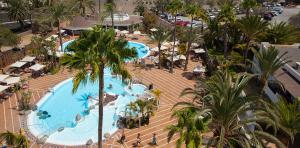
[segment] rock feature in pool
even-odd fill
[[[33,135],[39,139],[43,139],[48,143],[71,146],[78,145],[85,145],[90,140],[97,143],[98,109],[98,82],[94,83],[88,82],[85,86],[81,85],[76,93],[72,94],[72,88],[73,84],[72,79],[68,79],[53,88],[53,93],[46,94],[37,104],[37,110],[29,113],[27,122],[28,128]],[[105,84],[106,99],[104,108],[103,127],[103,133],[109,133],[112,135],[118,128],[116,124],[120,116],[123,116],[125,111],[126,105],[137,99],[137,95],[143,96],[146,90],[146,86],[139,84],[132,84],[129,90],[127,85],[123,83],[121,79],[112,76],[110,70],[105,69]],[[40,111],[46,111],[51,117],[41,119],[36,115]],[[77,114],[81,116],[80,120],[77,124],[76,119]],[[112,88],[109,89],[109,84],[112,84]],[[88,98],[95,98],[93,99],[86,99]]]

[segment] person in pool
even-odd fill
[[[111,89],[113,88],[112,83],[111,85],[110,83],[108,88]]]

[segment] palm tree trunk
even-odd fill
[[[158,54],[158,61],[159,59],[158,64],[158,69],[161,69],[161,44],[159,41],[158,46],[158,52],[159,56]]]
[[[24,30],[24,24],[23,20],[19,20],[19,22],[21,30]]]
[[[246,17],[248,18],[250,15],[250,9],[248,7],[246,10]]]
[[[228,58],[228,52],[227,54],[228,50],[228,46],[227,48],[228,44],[228,40],[227,29],[227,23],[225,23],[224,26],[224,40],[223,38],[224,44],[224,57],[226,61]]]
[[[60,22],[58,19],[58,34],[60,42],[61,51],[64,51],[63,47],[63,43],[61,33]]]
[[[99,81],[99,104],[98,106],[99,110],[99,114],[98,131],[98,148],[102,148],[102,135],[103,119],[103,110],[104,94],[104,66],[102,63],[100,66],[99,72],[100,70]]]
[[[85,8],[83,5],[82,12],[82,16],[85,16],[86,13]]]
[[[191,44],[192,40],[191,36],[189,36],[188,47],[187,48],[186,55],[186,59],[184,69],[184,71],[187,71],[187,67],[189,59]],[[191,23],[190,28],[190,34],[192,34],[193,29],[192,24],[193,23]],[[192,16],[191,21],[192,22],[193,22],[193,18]]]
[[[203,20],[202,18],[201,23],[201,32],[203,35],[204,27],[203,24],[204,26]]]
[[[99,10],[98,9],[100,15],[101,10],[101,0],[97,1],[99,2],[98,4],[98,8]]]
[[[170,73],[173,73],[173,64],[174,64],[173,60],[175,47],[176,37],[176,27],[177,19],[176,21],[177,17],[176,15],[178,14],[176,12],[175,14],[174,28],[173,33],[173,46],[171,58],[171,64]]]
[[[112,10],[111,15],[111,19],[112,27],[114,30],[114,14]]]
[[[213,71],[213,63],[212,63],[208,53],[207,47],[205,46],[204,45],[205,54],[204,52],[205,56],[205,62],[206,60],[205,64],[206,62],[207,71],[207,75],[210,76],[212,75]]]
[[[244,51],[244,59],[245,71],[247,71],[247,62],[248,52],[250,45],[250,41],[248,40],[246,44],[246,47]]]

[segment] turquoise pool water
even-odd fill
[[[76,93],[72,94],[71,92],[73,85],[72,79],[70,78],[62,82],[56,86],[37,103],[38,109],[39,110],[29,113],[27,123],[29,129],[33,135],[39,138],[47,135],[48,137],[46,142],[61,145],[84,145],[91,138],[93,142],[97,142],[98,112],[97,102],[98,90],[98,82],[95,83],[89,82],[85,85],[81,85]],[[131,102],[137,99],[136,95],[141,95],[145,93],[146,87],[140,84],[131,84],[132,89],[128,89],[128,86],[121,81],[118,77],[112,76],[110,70],[106,68],[105,73],[105,93],[119,95],[117,99],[113,103],[109,104],[104,107],[103,128],[103,134],[108,133],[113,134],[117,129],[116,122],[119,116],[120,115],[124,114],[125,106]],[[91,109],[87,115],[86,111],[91,105],[96,105],[95,109]],[[76,117],[79,114],[82,118],[77,124]],[[41,116],[41,112],[46,112],[47,112],[46,116]],[[87,99],[89,95],[96,99]],[[108,88],[111,83],[112,88]],[[61,132],[58,130],[64,128]]]
[[[149,47],[144,44],[136,42],[128,41],[128,47],[133,48],[133,47],[136,48],[136,49],[138,53],[138,58],[144,58],[149,55],[150,52]],[[74,41],[75,40],[71,40],[69,41],[68,41],[64,43],[63,44],[63,48],[64,50],[63,49],[64,52],[68,50],[66,49],[68,45]],[[61,51],[61,50],[60,46],[58,50]]]

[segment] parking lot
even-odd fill
[[[283,13],[277,16],[273,17],[272,21],[270,22],[279,22],[283,21],[287,22],[290,17],[299,13],[300,11],[300,6],[293,8],[283,8]]]

